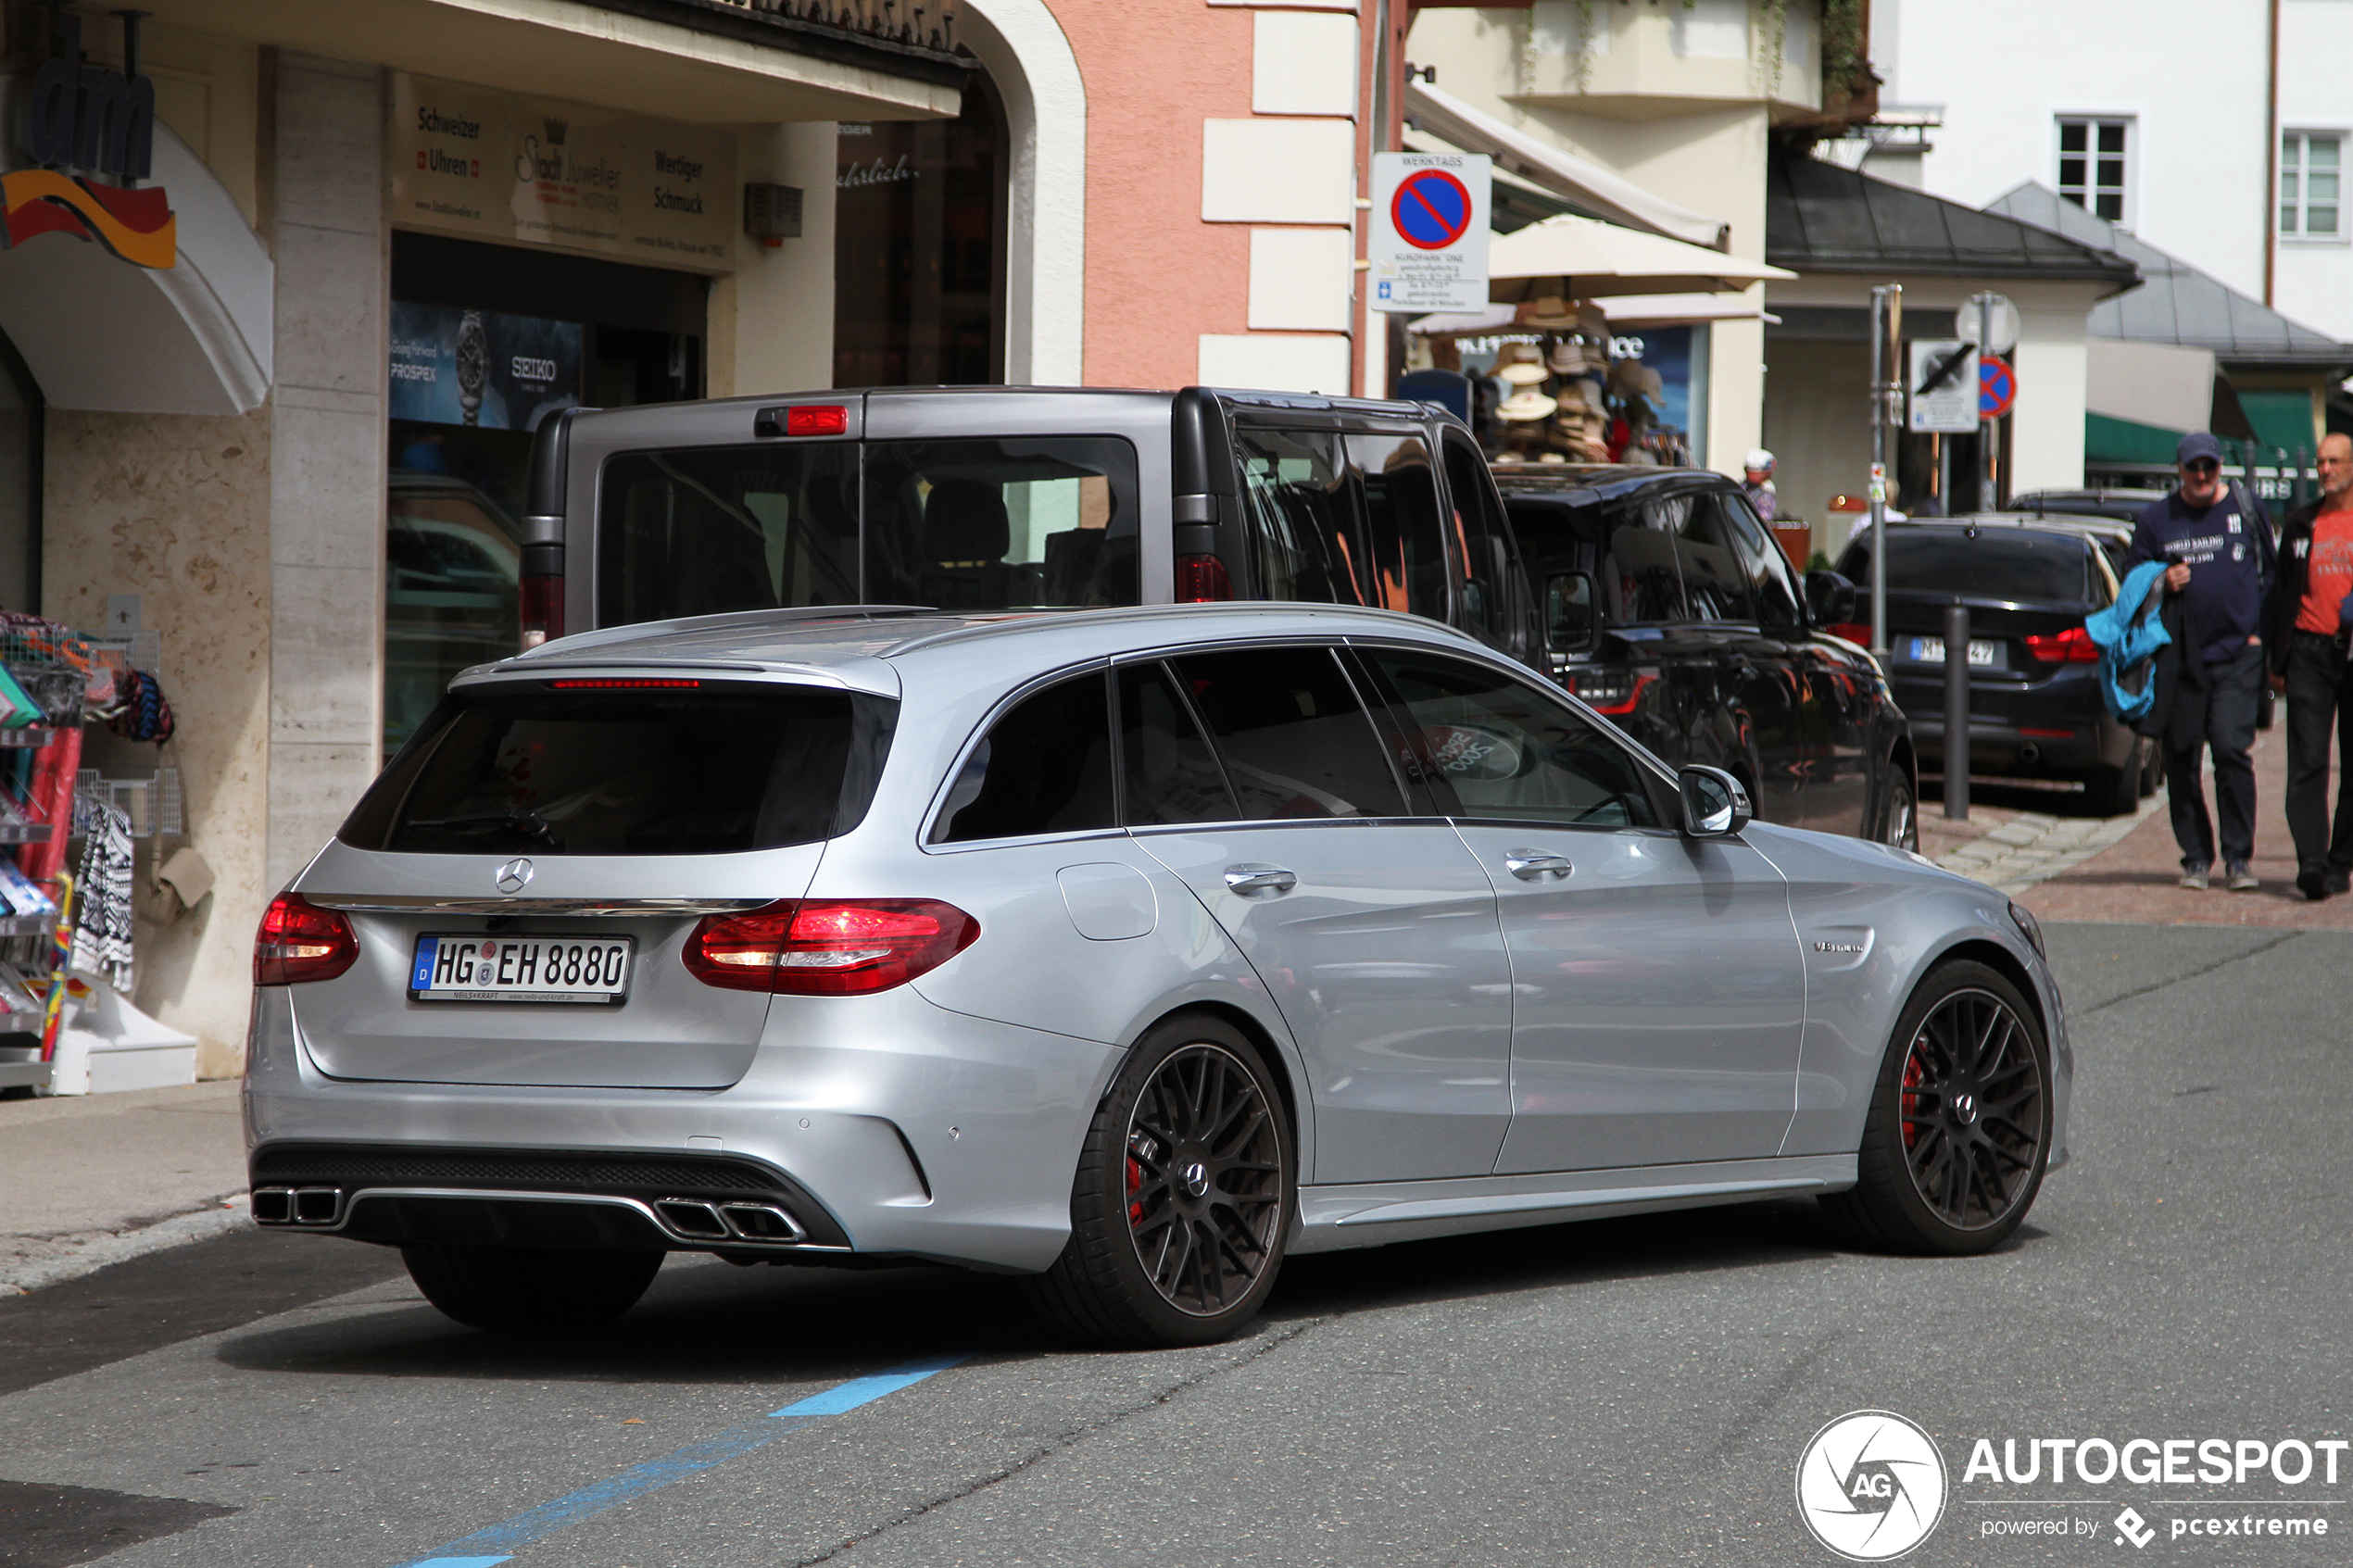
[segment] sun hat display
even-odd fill
[[[1556,374],[1572,375],[1601,369],[1602,365],[1581,335],[1571,335],[1555,341],[1548,358],[1549,368]]]
[[[1497,411],[1499,418],[1509,422],[1524,422],[1542,420],[1553,414],[1557,407],[1555,399],[1529,388],[1521,390],[1504,401]]]
[[[1498,365],[1495,374],[1516,387],[1530,387],[1540,384],[1547,379],[1548,372],[1542,364],[1519,361]]]

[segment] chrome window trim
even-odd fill
[[[301,896],[319,907],[348,912],[510,916],[588,916],[619,918],[738,912],[761,908],[774,900],[761,898],[689,897],[580,898],[554,897],[490,897],[359,894],[328,894],[305,890]]]
[[[948,798],[972,754],[1000,719],[1022,701],[1051,686],[1093,671],[1107,673],[1112,660],[1103,656],[1096,656],[1026,680],[997,698],[967,734],[944,774],[936,783],[932,797],[921,818],[916,838],[918,849],[925,853],[954,853],[1017,844],[1115,836],[1121,832],[1116,822],[1108,828],[1076,830],[1066,834],[1036,834],[949,842],[937,837],[947,826],[941,819]],[[1106,711],[1109,715],[1109,698],[1106,695]]]

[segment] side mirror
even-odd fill
[[[1739,834],[1753,819],[1753,808],[1745,791],[1734,776],[1720,769],[1698,765],[1685,766],[1678,774],[1686,834],[1694,838],[1725,837]]]
[[[1593,580],[1584,572],[1568,572],[1551,575],[1546,583],[1546,633],[1548,645],[1556,652],[1574,653],[1589,651],[1597,640],[1598,627]]]
[[[1805,584],[1809,615],[1814,624],[1819,626],[1852,623],[1856,621],[1856,591],[1855,584],[1837,571],[1818,570],[1806,572]]]

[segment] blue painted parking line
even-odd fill
[[[961,1363],[964,1354],[925,1357],[875,1375],[853,1379],[699,1443],[689,1445],[441,1547],[431,1555],[404,1562],[397,1568],[490,1568],[510,1560],[514,1551],[553,1533],[759,1448],[824,1417],[846,1412]]]

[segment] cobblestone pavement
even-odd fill
[[[2168,799],[2162,787],[2133,815],[2107,820],[2082,814],[2081,796],[2052,795],[2048,797],[2056,809],[2031,809],[2020,804],[1972,804],[1967,822],[1949,822],[1943,817],[1941,802],[1931,800],[1922,804],[1921,851],[1939,864],[2014,895],[2093,859],[2128,836],[2153,816],[2163,821]],[[1995,801],[2021,802],[2037,798],[2025,790],[1996,790]]]

